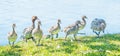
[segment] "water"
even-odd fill
[[[87,36],[88,35],[95,35],[90,28],[90,24],[93,19],[96,18],[103,18],[107,23],[106,33],[120,33],[120,20],[119,22],[120,16],[120,0],[88,0],[0,0],[0,45],[4,45],[8,44],[7,35],[8,32],[12,30],[11,27],[12,24],[15,23],[16,23],[17,27],[16,30],[18,34],[18,37],[20,37],[24,28],[27,27],[31,26],[31,17],[34,15],[38,16],[39,18],[42,22],[42,27],[44,34],[48,34],[47,30],[45,29],[48,29],[53,25],[56,23],[57,19],[61,19],[62,21],[62,29],[66,26],[70,24],[71,24],[77,20],[81,20],[81,16],[84,15],[86,15],[88,17],[87,22],[87,24],[85,28],[80,32],[85,32]],[[64,33],[61,32],[60,34],[62,34],[59,36],[64,36]],[[17,40],[18,41],[20,38],[17,39]]]

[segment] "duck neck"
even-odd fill
[[[39,23],[37,28],[40,29],[40,25]]]
[[[15,29],[16,28],[12,27],[14,33],[15,33]]]
[[[35,23],[33,21],[32,24],[33,30],[35,27]]]
[[[86,24],[86,22],[85,18],[82,18],[84,24]]]
[[[59,28],[61,28],[60,25],[59,21],[57,24]]]

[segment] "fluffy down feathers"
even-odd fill
[[[103,31],[105,29],[106,25],[105,21],[102,19],[97,19],[97,18],[93,20],[91,24],[91,29],[98,31]]]

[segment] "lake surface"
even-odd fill
[[[89,18],[85,21],[87,21],[87,24],[85,28],[81,31],[79,32],[83,32],[87,34],[85,35],[95,35],[90,28],[90,24],[93,19],[96,18],[102,18],[106,21],[107,25],[107,27],[105,31],[105,33],[120,33],[120,15],[120,0],[0,0],[0,45],[4,45],[8,44],[7,35],[8,32],[11,31],[12,31],[11,25],[14,23],[16,23],[17,27],[16,28],[17,34],[18,32],[18,37],[17,41],[19,41],[22,34],[24,28],[31,26],[31,17],[34,15],[38,16],[42,23],[41,29],[42,27],[44,34],[45,35],[49,33],[47,31],[51,26],[56,24],[57,19],[61,19],[62,22],[61,27],[62,25],[62,29],[66,26],[73,23],[77,20],[81,20],[81,16],[85,15]],[[62,32],[60,32],[60,36],[64,37],[64,33]]]

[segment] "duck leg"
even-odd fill
[[[58,32],[56,35],[56,38],[58,38]]]
[[[10,40],[9,42],[10,47],[11,45]]]
[[[100,33],[101,32],[98,32],[98,38]]]
[[[12,46],[14,46],[14,42],[13,41]]]
[[[75,40],[78,40],[76,38],[76,34],[72,35],[74,36]]]
[[[53,39],[53,34],[51,34],[52,39],[51,37],[52,41]]]
[[[40,43],[40,41],[41,39],[39,39],[38,42],[38,46],[42,45]]]
[[[31,37],[32,40],[35,44],[36,42],[36,41],[34,37]]]
[[[38,41],[38,45],[40,45],[40,38]]]
[[[27,39],[25,39],[25,40],[27,44]]]
[[[98,32],[98,33],[94,31],[95,34],[99,37],[100,32]]]
[[[104,34],[104,29],[103,32]]]
[[[66,39],[68,35],[69,34],[66,34],[65,39],[66,41]]]
[[[97,32],[93,30],[93,32],[97,35],[99,34]]]

